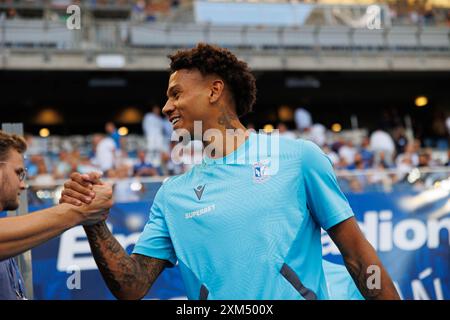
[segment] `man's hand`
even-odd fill
[[[82,223],[85,231],[96,263],[107,285],[115,296],[120,299],[139,299],[143,297],[166,266],[171,264],[167,261],[135,254],[129,256],[112,234],[104,221],[108,212],[103,210],[112,206],[112,187],[100,180],[101,175],[97,173],[84,174],[72,173],[70,181],[65,182],[60,202],[75,205],[83,219]]]
[[[109,213],[109,209],[113,206],[112,193],[112,185],[104,183],[100,180],[101,175],[98,173],[91,173],[82,175],[78,173],[73,173],[71,176],[71,180],[66,182],[61,196],[60,203],[68,203],[77,206],[77,210],[81,217],[82,222],[79,224],[88,225],[92,225],[105,220]]]
[[[64,186],[59,203],[68,203],[73,205],[80,206],[84,203],[85,204],[90,204],[95,196],[95,192],[93,189],[94,184],[102,185],[104,183],[100,180],[101,174],[97,172],[92,172],[88,174],[82,174],[75,172],[70,175],[71,180],[65,182]]]
[[[106,183],[101,185],[94,185],[93,190],[95,193],[95,197],[90,204],[84,204],[78,207],[79,211],[83,218],[82,225],[93,225],[99,222],[106,220],[109,213],[109,209],[113,206],[112,193],[112,186]]]

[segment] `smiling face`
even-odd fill
[[[7,157],[3,161],[6,163],[0,163],[0,210],[16,210],[19,205],[19,198],[21,191],[25,190],[25,181],[20,181],[19,176],[21,173],[25,171],[24,162],[22,154],[11,148]]]
[[[197,70],[192,70],[183,69],[173,72],[170,76],[167,93],[168,99],[162,111],[168,116],[169,120],[172,124],[174,129],[184,129],[188,131],[193,135],[194,129],[194,121],[202,121],[203,131],[209,128],[217,110],[211,106],[211,93],[210,82],[207,77],[203,77],[201,73]]]

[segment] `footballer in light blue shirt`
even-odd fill
[[[291,140],[274,135],[260,135],[252,133],[238,149],[224,158],[214,159],[206,157],[202,164],[196,166],[186,174],[172,178],[163,184],[156,197],[151,210],[149,222],[134,249],[134,253],[170,261],[173,265],[178,261],[189,299],[329,299],[322,263],[320,227],[327,229],[353,216],[352,210],[338,186],[330,161],[322,151],[312,142]],[[279,144],[279,150],[274,154],[266,155],[266,146]],[[276,173],[269,172],[275,161],[279,161]],[[259,150],[258,146],[263,146],[264,150]]]
[[[202,142],[208,152],[203,162],[183,175],[170,178],[159,190],[154,200],[148,222],[131,256],[122,249],[104,222],[85,228],[94,256],[105,281],[114,295],[122,299],[138,299],[143,297],[166,266],[179,264],[189,299],[330,299],[323,267],[320,227],[325,229],[341,251],[347,268],[364,298],[377,299],[397,299],[398,295],[392,282],[373,249],[361,232],[346,199],[338,187],[330,161],[315,144],[302,140],[288,140],[275,135],[248,133],[238,118],[251,111],[256,99],[256,82],[247,65],[226,49],[206,44],[198,44],[195,48],[179,51],[169,57],[171,73],[167,93],[168,99],[162,111],[168,116],[175,132],[182,131]],[[370,287],[366,285],[371,274],[367,274],[368,266],[379,266],[380,287]],[[73,175],[73,181],[83,182],[80,175]],[[93,175],[90,182],[98,182]]]

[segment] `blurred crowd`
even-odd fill
[[[48,1],[40,0],[27,0],[23,1],[9,0],[0,0],[0,5],[11,6],[5,10],[1,11],[5,11],[7,18],[36,18],[44,15],[44,10],[38,10],[40,6],[49,5],[50,10],[49,13],[51,19],[63,19],[67,16],[65,10],[70,4],[81,5],[87,5],[92,10],[100,9],[103,13],[97,17],[104,18],[118,19],[130,18],[135,21],[145,22],[144,21],[150,22],[164,19],[175,14],[178,9],[191,8],[193,0],[88,0],[84,1],[60,0],[52,0]],[[122,10],[123,14],[117,14]]]
[[[193,6],[193,0],[84,0],[51,0],[47,2],[43,0],[26,0],[22,1],[14,0],[0,0],[0,5],[11,5],[11,8],[5,11],[8,18],[20,18],[35,17],[36,13],[36,8],[40,5],[49,4],[51,9],[56,10],[54,15],[63,18],[65,14],[64,10],[58,12],[59,9],[65,8],[71,4],[78,4],[82,3],[88,5],[94,9],[99,7],[102,11],[101,18],[130,18],[134,21],[145,22],[149,22],[165,20],[169,18],[177,20],[182,20],[183,12],[188,11],[190,12],[189,16],[192,16]],[[450,4],[444,7],[440,1],[437,6],[435,0],[380,0],[376,3],[385,4],[388,6],[391,19],[395,25],[446,25],[450,27]],[[299,3],[332,4],[336,5],[340,4],[339,0],[334,1],[330,0],[261,0],[261,2],[292,2]],[[368,1],[361,2],[356,0],[352,3],[351,1],[342,1],[342,4],[354,4],[356,5],[372,3]],[[29,5],[33,7],[34,13],[29,11],[22,5]],[[116,15],[118,10],[122,10],[126,12],[125,14]],[[108,16],[108,7],[111,12]],[[230,0],[230,2],[236,2],[236,0]],[[12,5],[20,5],[18,8]],[[256,2],[259,0],[254,0],[250,2]]]
[[[56,148],[51,149],[43,143],[49,138],[40,138],[30,135],[26,136],[30,147],[25,161],[28,169],[28,178],[35,186],[42,187],[54,185],[57,179],[67,179],[73,171],[84,173],[92,171],[101,171],[106,178],[119,179],[138,177],[160,177],[180,174],[191,168],[195,164],[202,161],[202,143],[192,143],[186,146],[182,152],[172,152],[176,143],[171,141],[172,126],[168,119],[163,117],[159,106],[154,105],[143,118],[142,127],[144,135],[121,135],[113,122],[105,123],[105,131],[91,136],[80,145],[75,144],[68,138],[62,138]],[[412,137],[403,126],[382,126],[369,134],[366,130],[349,130],[338,133],[333,132],[320,123],[314,123],[310,112],[304,108],[299,108],[295,110],[295,129],[291,130],[281,121],[276,128],[281,136],[293,139],[303,138],[313,141],[327,154],[336,170],[345,178],[353,191],[363,190],[367,185],[383,185],[404,182],[411,182],[410,174],[414,168],[430,168],[450,165],[449,139],[450,135],[450,117],[442,120],[445,132],[431,144]],[[250,123],[247,127],[259,130]]]
[[[435,174],[431,170],[437,167],[450,166],[450,114],[446,119],[443,114],[433,120],[433,128],[439,133],[432,138],[422,142],[420,138],[414,138],[413,133],[408,131],[400,122],[395,121],[382,123],[380,127],[369,134],[364,133],[350,132],[346,135],[339,135],[333,138],[324,126],[318,123],[314,124],[310,113],[306,109],[300,108],[295,111],[295,118],[297,129],[301,137],[311,140],[321,147],[331,160],[335,169],[340,173],[340,177],[349,184],[348,187],[355,192],[361,192],[369,186],[382,186],[384,190],[389,189],[393,184],[405,182],[431,185],[439,178],[448,176],[448,172]],[[427,168],[431,174],[423,174],[418,177],[410,175],[417,168]],[[282,124],[277,128],[289,137],[297,138],[294,134],[286,129],[286,125]]]

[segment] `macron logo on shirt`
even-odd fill
[[[200,200],[201,200],[206,184],[202,186],[200,185],[195,188],[194,189],[196,195],[199,201]]]

